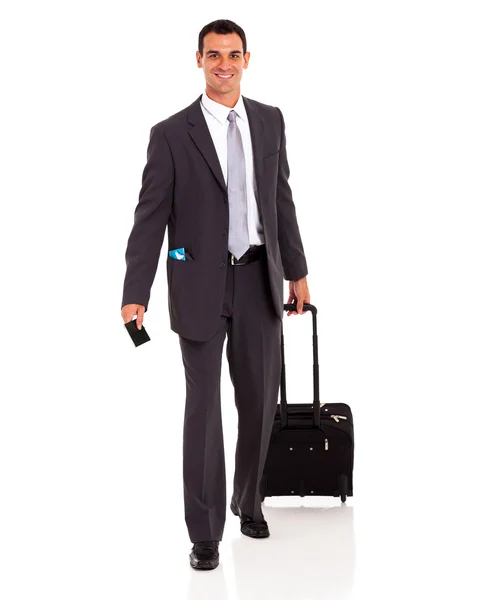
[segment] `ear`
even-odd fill
[[[247,69],[249,61],[250,57],[250,52],[246,52],[244,56],[244,63],[243,68]]]

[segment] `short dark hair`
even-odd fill
[[[199,52],[203,57],[203,50],[204,38],[208,33],[213,32],[219,34],[237,33],[241,38],[243,46],[243,55],[245,55],[247,50],[246,38],[244,30],[231,20],[223,19],[221,20],[216,20],[203,27],[199,34],[198,47]]]

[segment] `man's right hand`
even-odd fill
[[[121,311],[121,315],[125,324],[131,322],[134,316],[137,316],[136,323],[138,330],[140,330],[142,325],[145,308],[143,305],[135,304],[127,304],[122,307]]]

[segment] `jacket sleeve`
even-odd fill
[[[134,212],[134,223],[128,239],[125,255],[126,265],[126,270],[121,308],[127,304],[139,304],[144,306],[147,312],[151,289],[157,269],[161,250],[169,217],[172,210],[174,178],[174,165],[170,149],[164,133],[160,129],[158,124],[151,128],[147,152],[147,161],[142,174],[142,184],[139,196],[139,200]]]
[[[305,277],[308,273],[307,264],[297,220],[295,207],[290,186],[288,181],[290,173],[287,157],[286,148],[285,125],[282,113],[277,106],[281,121],[281,143],[278,169],[277,192],[277,204],[278,238],[285,280],[294,281]]]

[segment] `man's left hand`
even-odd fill
[[[308,311],[303,311],[303,304],[310,304],[310,297],[307,280],[306,276],[296,281],[289,281],[289,297],[286,303],[290,304],[296,301],[297,307],[297,311],[288,311],[287,315],[289,316],[293,314],[304,314]]]

